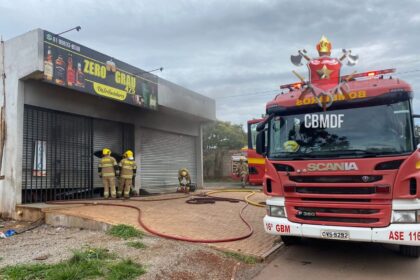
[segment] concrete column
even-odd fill
[[[141,149],[142,131],[139,124],[137,122],[135,125],[134,141],[135,141],[134,147],[135,159],[137,166],[137,175],[135,179],[135,190],[139,192],[140,192],[141,186],[141,171],[142,167],[141,163],[141,156],[142,152]]]
[[[199,130],[198,136],[196,138],[196,153],[197,157],[196,161],[197,167],[197,181],[196,183],[198,188],[202,188],[204,184],[203,179],[203,151],[202,147],[203,145],[203,141],[202,136],[203,138],[202,128],[202,124],[199,124],[198,128]]]
[[[16,204],[20,204],[22,200],[22,157],[23,135],[24,81],[24,79],[43,70],[42,50],[42,30],[38,29],[5,42],[4,47],[4,72],[6,76],[4,89],[1,88],[1,94],[5,89],[6,95],[6,99],[4,103],[5,110],[6,132],[2,171],[2,175],[6,176],[4,180],[0,180],[0,214],[5,217],[10,217],[15,218],[15,210]]]

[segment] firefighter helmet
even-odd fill
[[[105,155],[111,155],[111,150],[107,148],[105,148],[102,150],[102,154]]]
[[[133,152],[131,150],[127,150],[124,154],[125,157],[131,160],[135,157],[133,157]]]
[[[189,172],[188,169],[184,168],[181,168],[179,171],[179,176],[185,177],[188,176]]]

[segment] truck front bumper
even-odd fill
[[[392,224],[387,227],[381,228],[346,227],[338,226],[328,226],[296,223],[288,221],[287,218],[278,218],[265,215],[264,220],[264,227],[266,232],[270,234],[294,236],[325,239],[322,235],[322,232],[328,231],[337,232],[344,232],[348,233],[348,241],[352,241],[373,242],[395,244],[403,245],[420,246],[420,224]],[[326,238],[329,239],[336,239],[334,238]]]

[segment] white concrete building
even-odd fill
[[[202,160],[202,123],[215,120],[215,101],[106,55],[97,52],[49,32],[37,29],[2,43],[0,47],[0,71],[2,75],[0,85],[0,104],[5,115],[5,139],[0,178],[0,215],[13,218],[17,204],[93,197],[101,194],[101,183],[97,174],[97,158],[93,154],[106,146],[119,155],[127,149],[132,149],[135,153],[137,163],[140,169],[135,181],[135,188],[151,192],[174,190],[177,183],[177,169],[184,167],[190,169],[194,183],[199,187],[203,184]]]

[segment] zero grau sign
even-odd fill
[[[44,30],[44,81],[94,95],[103,97],[137,106],[156,110],[158,101],[158,77],[154,75],[81,45]]]

